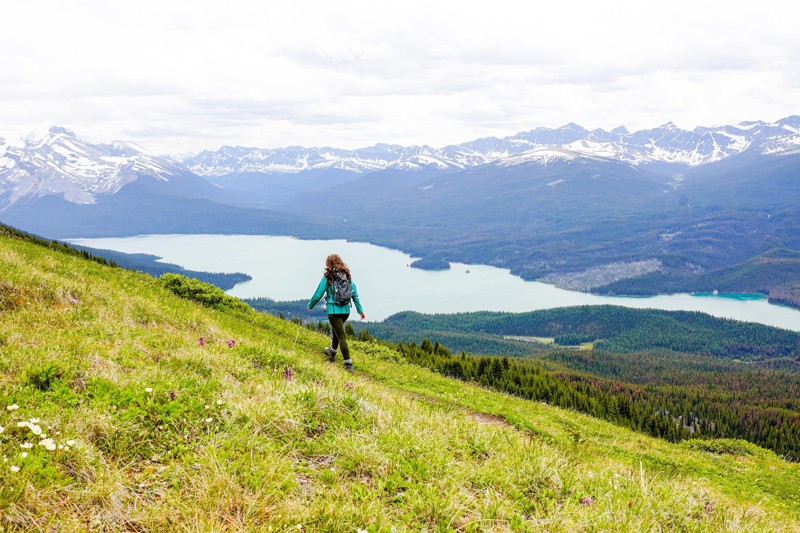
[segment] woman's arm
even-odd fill
[[[308,301],[307,308],[311,310],[324,295],[325,295],[328,282],[326,277],[323,276],[314,294],[309,302]]]

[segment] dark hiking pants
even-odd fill
[[[350,355],[345,332],[344,324],[349,317],[349,314],[329,314],[328,319],[332,328],[332,349],[337,350],[340,346],[343,359],[346,361],[350,360]]]

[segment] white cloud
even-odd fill
[[[380,142],[447,144],[489,135],[506,135],[536,127],[576,122],[588,127],[652,127],[670,120],[685,128],[755,119],[773,120],[797,112],[800,89],[800,12],[791,1],[734,2],[679,0],[669,3],[635,1],[542,3],[504,0],[489,2],[439,0],[435,2],[207,1],[189,3],[166,0],[109,3],[101,0],[14,2],[4,7],[4,27],[0,37],[0,135],[10,138],[49,118],[87,137],[130,139],[158,152],[196,150],[226,144],[277,146],[294,144],[354,147]]]

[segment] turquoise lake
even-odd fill
[[[369,244],[342,240],[304,240],[283,236],[233,235],[144,235],[121,238],[70,239],[71,243],[95,248],[156,255],[166,262],[180,265],[187,269],[211,272],[243,272],[252,276],[252,280],[238,285],[227,293],[241,298],[268,297],[277,300],[309,299],[321,278],[325,258],[331,253],[339,253],[350,267],[358,287],[368,320],[380,321],[396,312],[410,310],[426,313],[448,313],[487,310],[517,312],[568,306],[609,304],[636,308],[699,311],[716,316],[771,325],[800,332],[800,311],[768,303],[766,298],[756,295],[700,295],[678,294],[649,297],[608,297],[560,289],[543,283],[525,281],[506,270],[484,265],[453,264],[448,271],[426,271],[409,267],[413,257],[399,251]]]

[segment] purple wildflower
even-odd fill
[[[206,342],[206,340],[204,337],[200,337],[198,340],[198,345],[201,346],[205,346]]]
[[[68,294],[67,299],[71,304],[76,305],[79,303],[79,300],[72,296],[73,295],[69,295]]]
[[[288,381],[293,381],[294,377],[294,373],[291,367],[286,367],[283,374],[285,379]]]
[[[227,342],[227,344],[229,348],[233,348],[236,344],[236,341],[232,339],[229,339]]]
[[[583,496],[580,501],[583,505],[591,506],[594,502],[594,501],[591,497],[587,496]]]

